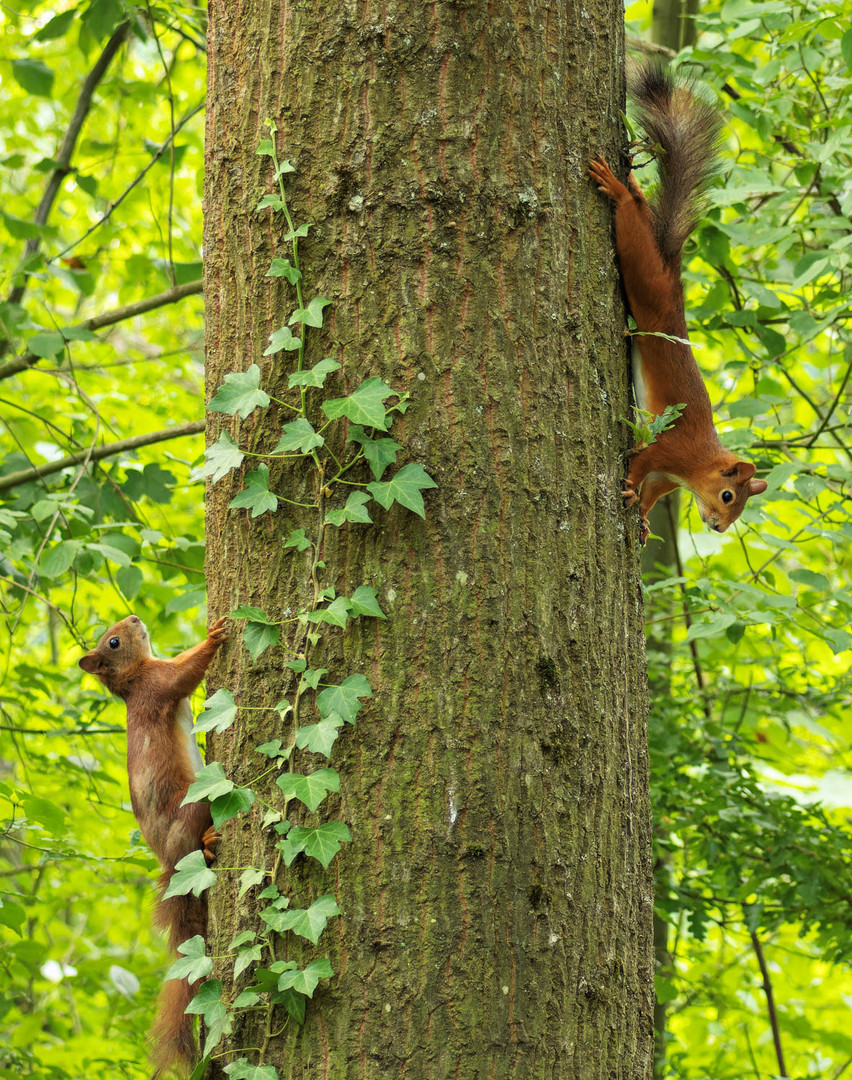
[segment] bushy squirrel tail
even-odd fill
[[[638,122],[647,139],[647,149],[657,158],[660,182],[657,191],[649,199],[654,219],[655,241],[666,263],[677,264],[684,244],[701,217],[703,193],[719,167],[718,153],[724,121],[717,107],[697,97],[693,83],[677,79],[666,67],[646,62],[631,73],[630,92],[635,103]]]
[[[156,1018],[151,1031],[152,1048],[151,1055],[155,1068],[152,1080],[156,1080],[172,1070],[184,1076],[192,1070],[197,1054],[192,1015],[186,1015],[186,1009],[197,990],[197,984],[185,979],[167,979],[160,994]],[[178,946],[195,935],[205,936],[207,925],[207,895],[199,897],[189,894],[182,896],[175,896],[160,900],[154,919],[156,925],[168,930],[170,948],[176,953]],[[160,889],[165,890],[172,871],[163,872]]]

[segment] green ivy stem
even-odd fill
[[[346,465],[340,468],[340,471],[329,482],[329,484],[339,482],[342,475],[355,465],[358,461],[363,459],[364,455],[362,448],[351,461]]]
[[[271,395],[268,395],[271,401],[279,405],[283,406],[296,412],[302,414],[302,412],[298,407],[291,404],[281,399],[279,399]]]

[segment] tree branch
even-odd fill
[[[763,951],[762,946],[755,932],[750,930],[750,937],[763,979],[763,989],[765,993],[769,1018],[778,1066],[779,1076],[784,1080],[789,1077],[785,1064],[778,1021],[771,982]]]
[[[155,295],[123,306],[102,314],[91,317],[73,325],[73,329],[95,330],[136,316],[180,300],[187,296],[202,293],[202,279],[197,280],[177,286]],[[27,351],[14,359],[0,365],[0,381],[29,368],[42,359],[31,352]]]
[[[173,439],[203,432],[206,423],[202,420],[163,430],[122,440],[102,446],[77,452],[56,461],[25,469],[0,477],[0,491],[4,491],[19,485],[60,471],[88,460],[94,462],[127,451]]]
[[[44,193],[36,210],[33,220],[36,225],[45,225],[63,180],[70,170],[70,161],[83,124],[90,110],[95,89],[103,78],[113,58],[125,41],[129,31],[129,23],[124,22],[112,35],[94,66],[82,84],[71,120],[55,159],[56,165],[48,180]],[[29,275],[24,272],[20,281],[11,290],[8,297],[8,303],[19,304],[25,292]],[[26,243],[24,259],[36,252],[41,244],[41,237],[31,237]],[[0,341],[0,356],[4,355],[10,345],[7,338]]]

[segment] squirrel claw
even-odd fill
[[[214,848],[221,836],[217,832],[212,824],[205,832],[201,840],[203,856],[208,864],[213,862],[215,858],[215,853]]]
[[[639,540],[640,546],[644,546],[649,538],[651,532],[649,523],[647,517],[641,515],[640,520]]]
[[[223,617],[217,620],[208,630],[208,638],[212,639],[218,646],[228,639],[227,624],[227,619]]]
[[[625,505],[628,507],[633,506],[639,498],[638,494],[632,483],[629,480],[625,482],[625,486],[622,495],[625,500]]]

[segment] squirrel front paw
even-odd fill
[[[227,625],[227,618],[220,618],[208,629],[208,638],[214,642],[218,646],[225,642],[228,638]]]
[[[642,515],[640,518],[640,523],[639,542],[641,546],[645,545],[651,533],[649,522],[646,516]]]
[[[202,851],[205,859],[209,866],[215,859],[215,853],[214,849],[220,838],[213,825],[210,825],[202,837]]]

